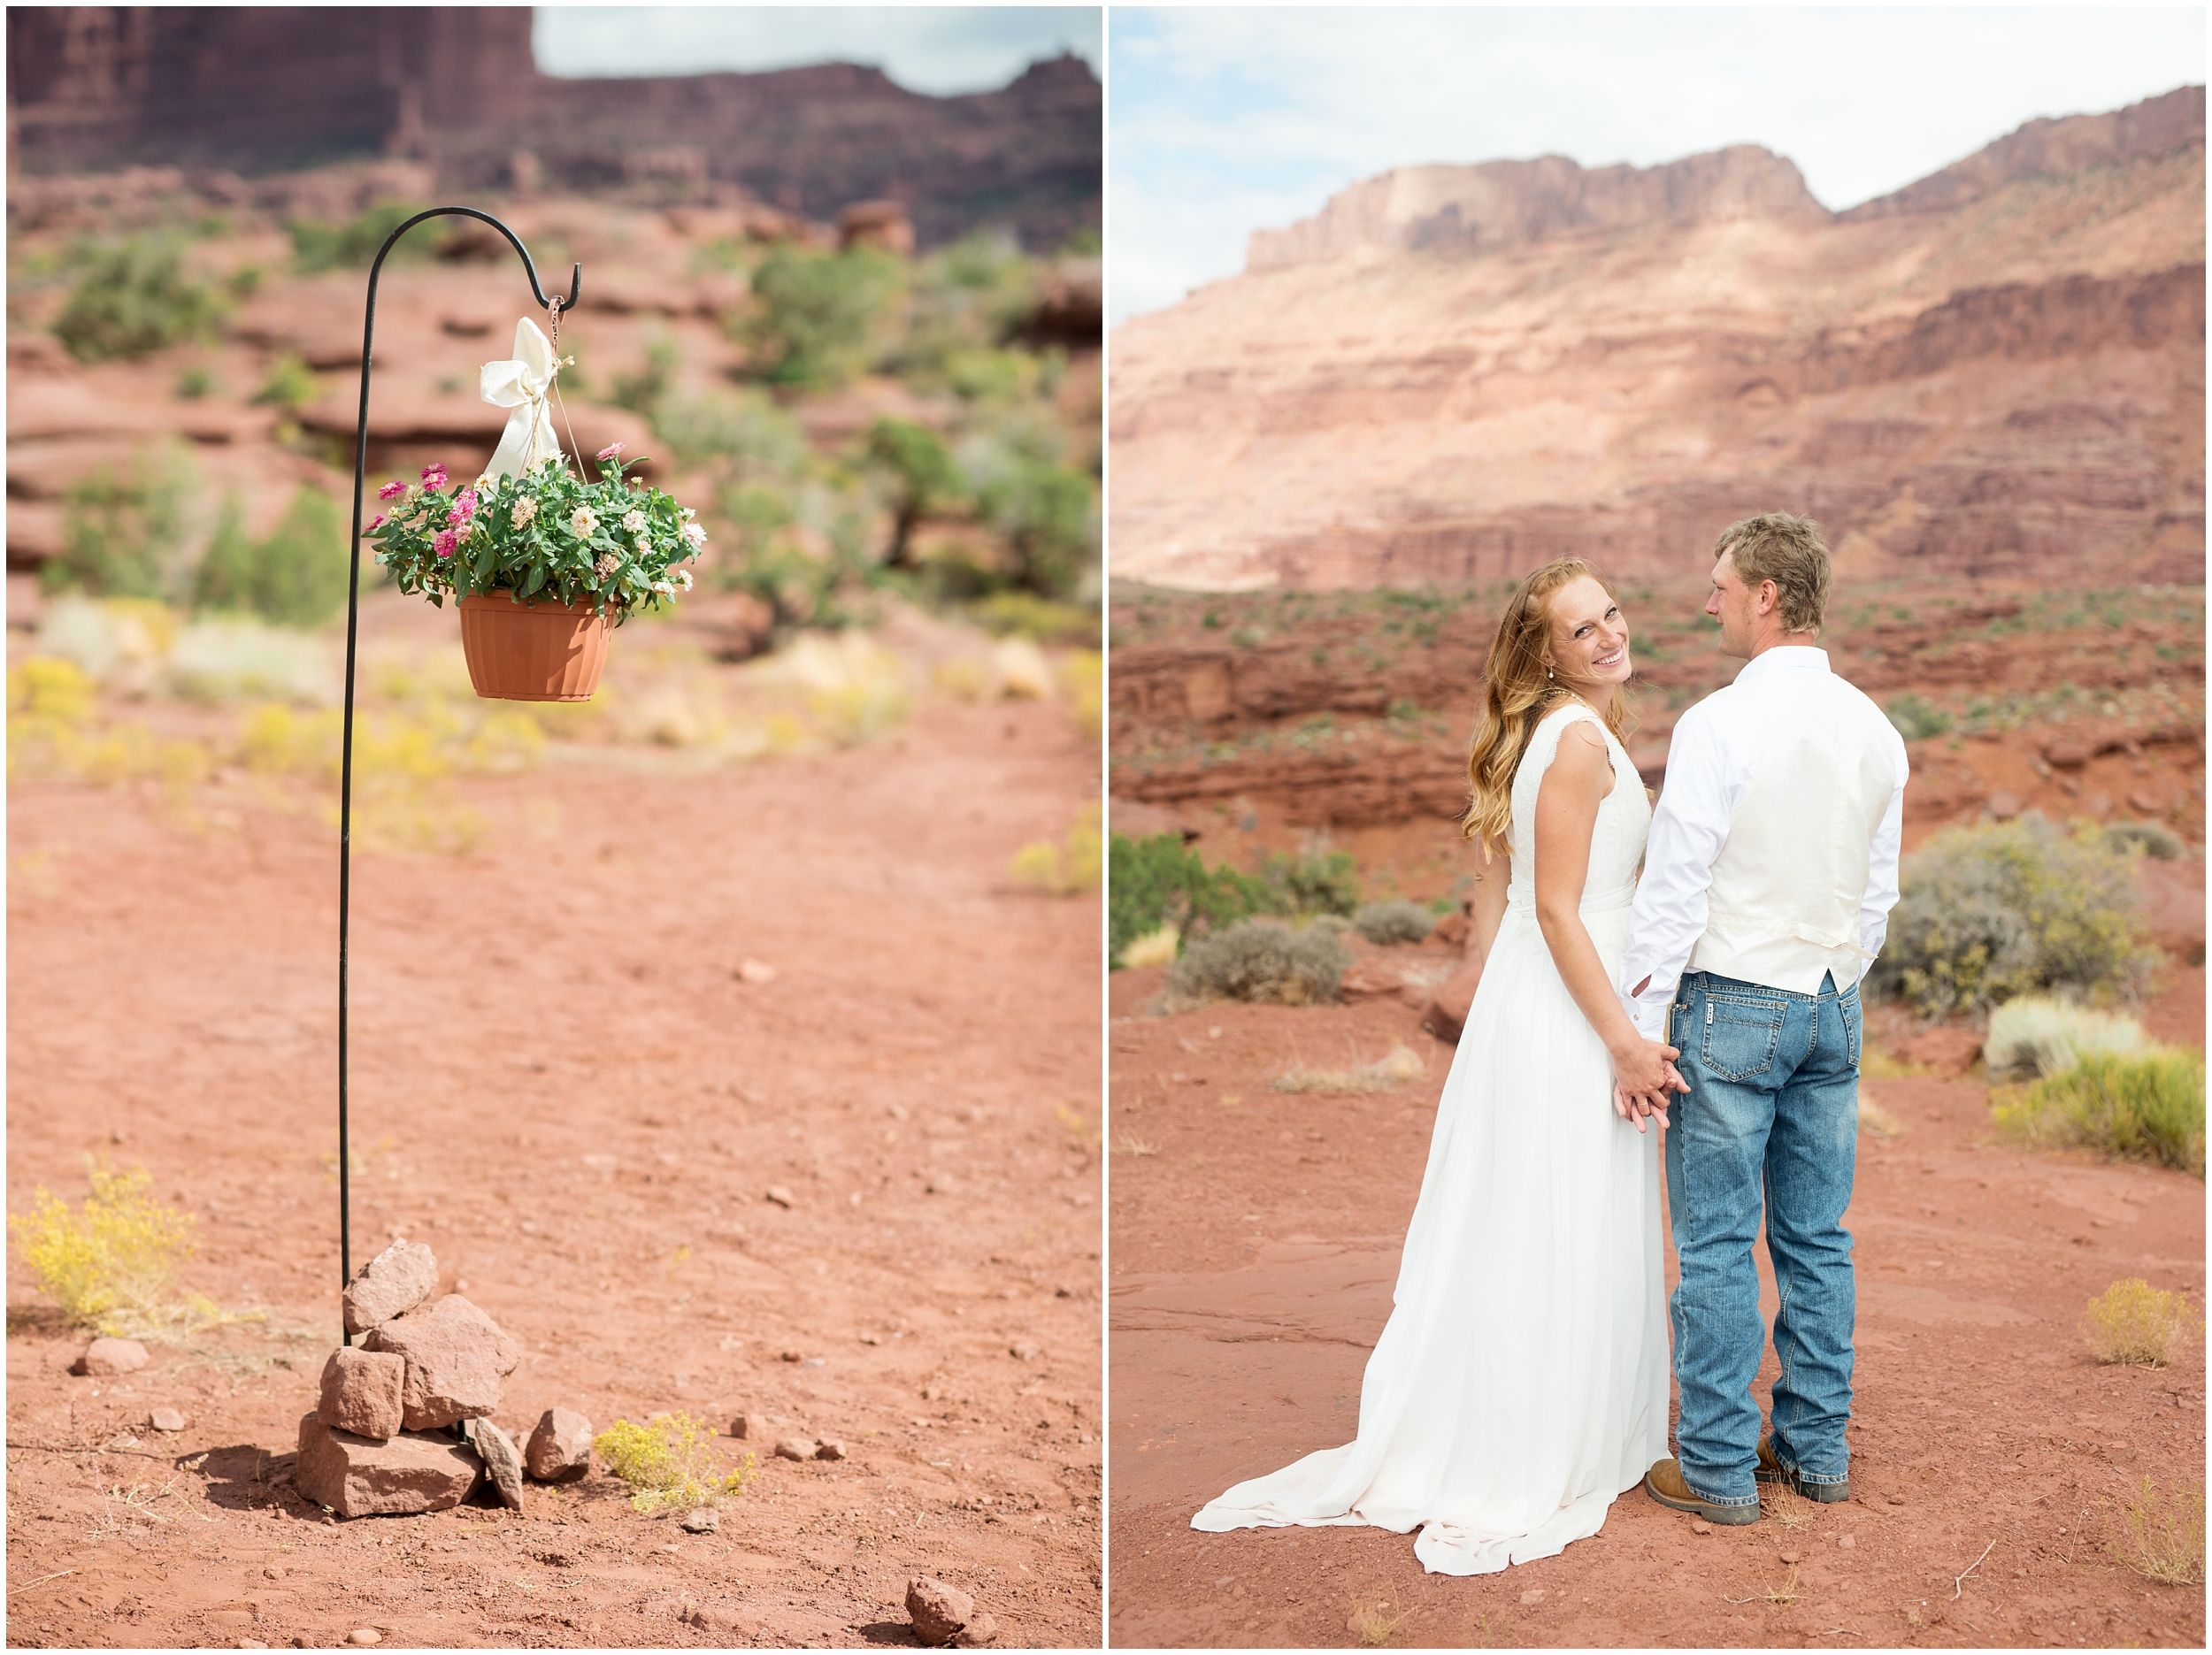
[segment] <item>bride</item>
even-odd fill
[[[1600,1530],[1610,1504],[1667,1453],[1670,1366],[1663,1314],[1658,1161],[1641,1113],[1614,1105],[1614,1091],[1664,1100],[1676,1050],[1638,1036],[1614,990],[1651,807],[1621,742],[1630,632],[1609,588],[1579,559],[1549,563],[1521,581],[1486,659],[1485,714],[1468,762],[1473,798],[1463,824],[1490,862],[1473,906],[1480,979],[1438,1108],[1433,1138],[1387,1322],[1363,1375],[1357,1439],[1232,1489],[1196,1513],[1194,1529],[1362,1524],[1419,1534],[1415,1554],[1429,1572],[1471,1575],[1552,1555]]]

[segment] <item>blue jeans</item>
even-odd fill
[[[1853,1191],[1862,1015],[1856,985],[1838,992],[1830,976],[1812,996],[1694,971],[1683,977],[1671,1011],[1669,1043],[1681,1049],[1678,1066],[1691,1091],[1677,1095],[1664,1143],[1671,1226],[1681,1273],[1670,1306],[1680,1404],[1677,1452],[1686,1483],[1696,1497],[1719,1506],[1754,1506],[1760,1409],[1751,1390],[1765,1346],[1753,1249],[1763,1207],[1780,1301],[1772,1332],[1781,1371],[1772,1388],[1771,1429],[1776,1459],[1806,1483],[1838,1484],[1847,1480],[1846,1430],[1850,1411],[1855,1300],[1851,1237],[1840,1222]]]

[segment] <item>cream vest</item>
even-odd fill
[[[1762,674],[1718,692],[1728,715],[1750,734],[1757,755],[1754,780],[1731,820],[1729,834],[1712,869],[1707,928],[1692,952],[1687,969],[1806,993],[1816,993],[1826,973],[1842,988],[1855,981],[1869,957],[1861,946],[1860,908],[1868,885],[1871,842],[1897,785],[1897,745],[1886,716],[1863,693],[1831,671],[1793,670]]]

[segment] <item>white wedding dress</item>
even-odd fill
[[[1391,1314],[1364,1371],[1356,1441],[1232,1488],[1193,1518],[1194,1529],[1362,1524],[1419,1534],[1415,1552],[1428,1572],[1474,1575],[1552,1555],[1601,1529],[1609,1506],[1667,1453],[1670,1368],[1663,1306],[1657,1127],[1643,1134],[1613,1112],[1610,1055],[1561,980],[1533,915],[1533,823],[1539,785],[1568,724],[1596,716],[1571,701],[1540,724],[1514,781],[1509,898],[1442,1092],[1420,1195],[1406,1238]],[[1650,818],[1650,804],[1624,748],[1606,735],[1617,781],[1596,816],[1581,916],[1610,976],[1627,946],[1634,880]]]

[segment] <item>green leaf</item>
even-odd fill
[[[524,589],[525,595],[534,594],[545,585],[548,571],[542,563],[533,564],[529,577]]]

